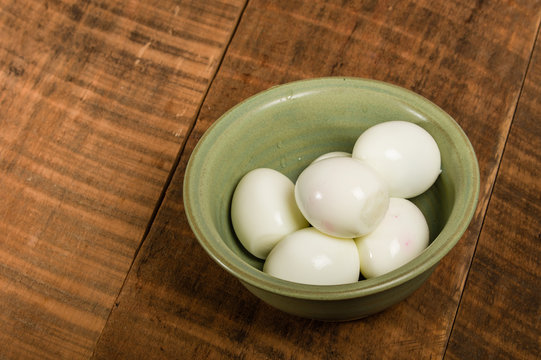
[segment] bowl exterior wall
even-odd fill
[[[339,300],[315,300],[298,298],[285,296],[260,289],[242,281],[241,282],[251,293],[268,304],[284,312],[301,317],[306,318],[325,321],[347,321],[359,319],[378,313],[394,305],[408,297],[424,283],[432,273],[436,266],[414,278],[395,287],[377,293],[362,297]]]

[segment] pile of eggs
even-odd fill
[[[322,155],[301,172],[295,184],[284,175],[274,169],[260,168],[251,171],[242,178],[234,192],[231,207],[231,219],[237,237],[248,252],[265,261],[263,271],[275,277],[294,282],[317,285],[334,285],[358,282],[360,272],[365,278],[375,277],[396,269],[416,257],[429,245],[429,229],[424,216],[414,203],[406,199],[419,195],[431,187],[441,172],[441,157],[437,144],[430,134],[418,125],[402,121],[389,121],[371,127],[359,136],[351,153],[335,152]]]

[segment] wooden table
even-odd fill
[[[540,287],[541,229],[541,42],[539,35],[541,8],[540,0],[495,1],[436,0],[402,1],[124,0],[0,0],[0,359],[172,359],[235,358],[246,359],[495,359],[537,359],[540,353],[541,325]],[[453,116],[469,136],[479,159],[482,180],[479,206],[467,232],[426,283],[406,300],[384,312],[360,321],[327,323],[297,318],[280,312],[259,301],[206,255],[190,230],[183,210],[182,187],[185,166],[194,146],[213,121],[238,102],[268,87],[295,80],[323,76],[356,76],[386,81],[412,90],[428,98]]]

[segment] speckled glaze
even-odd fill
[[[203,136],[194,150],[187,166],[184,183],[184,201],[186,214],[193,231],[203,248],[222,267],[241,281],[248,290],[267,303],[283,311],[303,317],[333,321],[358,319],[378,312],[406,298],[427,279],[442,257],[446,255],[459,240],[469,224],[476,208],[480,184],[478,164],[474,151],[466,135],[453,119],[433,103],[410,91],[378,81],[354,78],[321,78],[295,82],[271,88],[244,101],[225,113]],[[345,285],[325,286],[303,285],[274,278],[262,272],[263,261],[252,256],[242,248],[234,233],[230,218],[230,203],[236,185],[244,174],[255,168],[266,167],[280,171],[294,182],[301,171],[317,157],[327,152],[340,151],[350,152],[358,136],[371,125],[390,120],[403,120],[419,124],[432,135],[440,148],[442,159],[442,173],[435,184],[425,193],[411,200],[424,212],[430,229],[430,244],[421,255],[403,266],[382,276]]]

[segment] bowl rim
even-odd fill
[[[439,262],[458,242],[470,224],[477,207],[480,188],[480,176],[478,162],[472,145],[463,130],[454,119],[438,106],[421,95],[402,87],[377,80],[354,77],[322,77],[295,81],[271,87],[243,100],[220,116],[205,132],[196,145],[190,156],[184,175],[183,192],[184,210],[189,224],[199,243],[211,258],[224,269],[242,282],[274,294],[302,299],[319,300],[341,300],[361,297],[384,291],[402,284],[419,276],[435,267]],[[237,113],[245,113],[250,104],[258,103],[267,99],[280,98],[306,88],[322,90],[337,86],[351,86],[369,91],[376,91],[393,97],[407,104],[415,103],[415,107],[438,115],[438,124],[453,132],[470,160],[466,162],[468,179],[464,180],[471,186],[465,186],[465,194],[455,202],[447,223],[428,248],[413,260],[390,272],[377,277],[343,285],[312,285],[295,283],[273,277],[246,263],[220,239],[220,234],[212,227],[210,233],[203,232],[202,225],[196,216],[197,202],[196,196],[192,197],[198,183],[192,176],[196,164],[202,157],[209,138],[221,126],[229,125],[234,120]],[[451,229],[449,225],[451,219],[456,219],[456,225]]]

